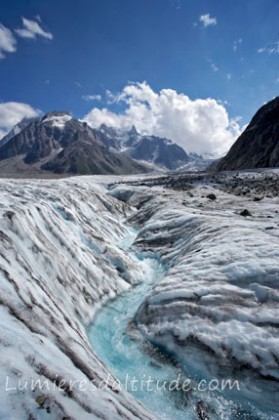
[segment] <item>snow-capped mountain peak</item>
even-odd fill
[[[53,124],[51,125],[60,129],[64,129],[65,128],[65,124],[69,121],[72,120],[72,116],[66,111],[58,112],[60,111],[56,112],[52,112],[45,114],[41,121],[43,122],[41,123],[48,123]]]
[[[109,149],[117,151],[136,160],[144,161],[152,164],[162,169],[176,169],[180,166],[188,162],[189,159],[187,154],[183,148],[174,143],[169,139],[163,138],[153,135],[143,135],[138,132],[135,126],[133,126],[128,130],[124,130],[118,129],[102,124],[98,130],[100,139]]]

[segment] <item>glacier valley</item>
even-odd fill
[[[0,412],[1,419],[178,419],[279,419],[279,338],[278,329],[279,307],[279,225],[278,170],[261,171],[196,174],[76,177],[53,180],[21,180],[1,179],[0,256],[0,343],[1,347]],[[188,381],[191,386],[187,390],[155,389],[124,387],[127,376],[139,380],[151,378],[161,384]],[[207,384],[223,381],[237,381],[238,386],[231,389],[207,388]]]

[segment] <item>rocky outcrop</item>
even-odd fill
[[[248,126],[231,148],[227,155],[216,164],[214,169],[220,171],[259,168],[279,167],[279,96],[262,107],[255,115]]]

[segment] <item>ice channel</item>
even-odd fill
[[[129,325],[150,287],[165,274],[166,268],[159,259],[133,254],[139,259],[149,266],[149,278],[144,282],[139,284],[103,306],[96,315],[88,330],[88,335],[94,349],[98,356],[108,367],[112,373],[120,382],[123,388],[130,392],[154,413],[154,418],[166,419],[185,419],[185,410],[189,415],[189,419],[196,418],[195,406],[185,408],[185,404],[180,404],[173,392],[169,391],[167,384],[177,379],[181,373],[179,369],[166,361],[165,357],[149,344],[145,343],[138,337],[133,337],[133,333],[126,332]],[[122,240],[120,246],[124,249],[128,249],[135,239],[137,232],[131,229],[130,235]],[[151,377],[154,382],[145,382]],[[158,382],[163,389],[159,390],[160,386],[156,387]],[[162,387],[165,382],[166,386]]]

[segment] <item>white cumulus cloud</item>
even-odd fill
[[[94,128],[98,128],[102,124],[122,129],[130,129],[134,124],[140,133],[150,135],[155,135],[168,138],[180,145],[188,152],[194,152],[202,154],[212,154],[219,156],[225,153],[240,134],[241,129],[237,121],[229,118],[225,105],[212,98],[191,100],[187,95],[171,89],[163,89],[157,93],[144,81],[143,83],[130,83],[119,93],[112,98],[111,91],[108,100],[108,106],[114,102],[114,108],[119,104],[125,110],[120,113],[114,112],[107,108],[93,108],[83,119]]]
[[[0,24],[0,59],[4,59],[6,53],[11,53],[16,51],[16,40],[13,35],[11,31],[7,28],[4,25]]]
[[[204,27],[213,26],[217,24],[217,19],[215,17],[211,17],[209,13],[202,15],[199,18],[200,22],[202,22],[204,26]]]
[[[14,30],[20,37],[27,38],[31,38],[33,39],[39,36],[52,40],[53,38],[53,34],[49,32],[44,31],[41,27],[37,21],[27,19],[23,17],[22,16],[23,28]]]
[[[30,118],[39,115],[39,112],[26,103],[12,102],[8,102],[4,103],[0,103],[0,138],[1,138],[10,131],[13,127],[15,125],[19,122],[25,117]]]

